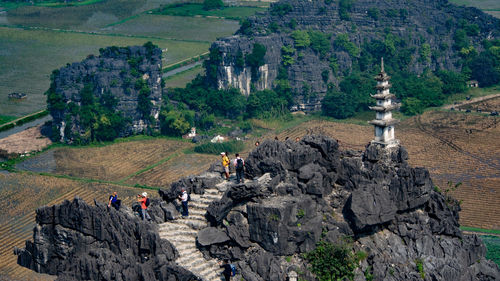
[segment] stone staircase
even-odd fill
[[[179,257],[176,261],[177,264],[190,271],[205,281],[221,281],[221,269],[215,260],[205,260],[202,254],[196,247],[196,239],[198,231],[208,226],[208,222],[205,218],[206,209],[211,202],[215,200],[219,200],[224,193],[218,190],[224,190],[229,183],[224,181],[216,186],[216,188],[205,189],[205,194],[201,195],[191,193],[191,201],[188,202],[189,214],[188,218],[182,218],[164,223],[159,224],[159,233],[161,238],[170,241],[175,247],[179,253]]]

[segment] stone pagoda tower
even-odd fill
[[[394,125],[400,121],[393,118],[391,111],[399,108],[400,104],[392,101],[395,97],[394,95],[389,92],[391,85],[389,82],[390,77],[385,73],[384,68],[383,57],[381,60],[381,72],[374,78],[377,82],[376,88],[377,92],[376,94],[370,96],[376,99],[376,105],[369,108],[376,112],[376,118],[369,123],[375,126],[375,137],[372,143],[381,145],[385,147],[391,147],[399,145],[399,140],[395,139],[394,129]]]

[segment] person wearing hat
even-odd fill
[[[229,167],[230,161],[227,155],[227,153],[223,152],[221,152],[222,161],[222,165],[224,170],[225,176],[227,181],[229,181]]]
[[[138,199],[138,202],[141,203],[141,212],[142,218],[143,220],[147,219],[149,222],[151,219],[151,218],[147,211],[147,210],[149,203],[149,199],[147,198],[147,194],[148,193],[144,192],[141,194],[137,195]]]
[[[178,199],[181,201],[182,205],[182,217],[188,217],[189,214],[188,209],[188,201],[189,197],[185,189],[183,187],[181,190],[181,195],[178,196]]]

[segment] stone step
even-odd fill
[[[220,194],[219,190],[210,188],[211,189],[206,189],[204,190],[205,194],[212,194],[216,195]]]
[[[201,198],[204,198],[214,200],[220,200],[221,197],[222,199],[222,194],[209,194],[207,193],[201,196]]]
[[[210,205],[204,202],[195,202],[193,201],[188,204],[188,208],[197,208],[206,210],[206,208]]]
[[[197,231],[192,230],[190,231],[164,231],[160,232],[162,237],[169,240],[172,237],[183,236],[196,237],[198,233]]]
[[[196,247],[193,247],[189,248],[185,248],[181,250],[180,249],[176,249],[179,251],[179,255],[182,256],[186,256],[199,252],[199,251]]]
[[[194,243],[186,242],[176,242],[175,245],[174,245],[179,252],[184,251],[189,251],[191,249],[196,249],[198,251]]]
[[[175,230],[179,231],[188,230],[192,230],[192,228],[187,225],[183,222],[179,222],[181,219],[178,220],[169,222],[161,225],[159,229],[159,231],[166,230],[164,229],[171,230]]]
[[[195,214],[203,216],[206,214],[206,209],[204,208],[191,208],[191,206],[189,206],[188,209],[190,215],[193,214]]]
[[[191,243],[195,244],[196,238],[197,237],[189,236],[180,236],[176,237],[171,237],[167,238],[167,240],[174,244],[178,242],[182,242]],[[162,237],[161,235],[160,237]]]

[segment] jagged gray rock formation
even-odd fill
[[[315,280],[301,254],[312,250],[319,241],[341,243],[346,236],[352,237],[352,250],[365,252],[366,256],[355,271],[355,280],[362,281],[371,274],[374,280],[422,280],[464,280],[500,280],[500,270],[496,264],[485,259],[485,246],[476,235],[463,235],[458,224],[459,203],[435,191],[427,170],[423,168],[411,168],[407,162],[408,154],[402,146],[385,149],[375,144],[369,144],[364,152],[340,151],[336,140],[321,136],[306,136],[299,142],[266,140],[246,158],[246,181],[240,184],[223,181],[216,166],[211,167],[211,172],[198,176],[181,179],[168,189],[158,191],[165,202],[152,201],[151,212],[160,226],[144,223],[122,212],[107,210],[105,206],[90,207],[78,200],[40,209],[37,213],[38,226],[35,230],[34,242],[27,242],[27,249],[17,250],[20,264],[40,272],[59,275],[59,280],[126,280],[139,275],[146,280],[217,280],[218,269],[215,260],[229,258],[237,266],[239,278],[258,281],[285,281],[291,269],[298,273],[303,280]],[[191,194],[189,219],[178,219],[176,199],[182,187]],[[141,259],[141,253],[148,254],[150,260]],[[116,271],[106,271],[107,266],[115,266]]]
[[[178,252],[170,242],[160,239],[156,225],[142,221],[127,210],[117,211],[97,202],[95,207],[87,204],[79,198],[75,198],[72,202],[66,201],[59,205],[48,207],[39,208],[36,213],[36,219],[37,225],[34,229],[33,242],[27,240],[25,249],[16,249],[19,264],[38,272],[59,276],[57,280],[186,280],[194,280],[198,279],[191,273],[173,263],[178,256]]]
[[[217,40],[211,47],[212,52],[218,55],[210,62],[218,67],[215,74],[218,88],[237,87],[244,94],[249,96],[252,85],[257,90],[272,88],[277,77],[279,68],[283,63],[282,46],[290,46],[295,48],[295,52],[290,55],[294,62],[285,66],[290,84],[296,95],[295,101],[299,108],[307,110],[316,110],[320,108],[320,102],[327,90],[328,83],[338,84],[344,76],[352,71],[353,63],[360,57],[333,43],[340,34],[346,34],[354,45],[359,48],[363,43],[379,40],[378,51],[388,59],[395,57],[401,59],[396,49],[403,48],[408,51],[409,61],[402,64],[407,65],[409,71],[419,74],[426,68],[433,70],[440,69],[457,70],[460,50],[453,47],[455,43],[454,37],[457,30],[462,28],[460,21],[477,25],[478,33],[469,37],[472,46],[479,51],[483,49],[481,42],[485,39],[499,38],[500,34],[500,21],[475,8],[458,7],[445,0],[430,0],[402,1],[398,0],[380,1],[359,0],[355,1],[327,1],[283,0],[272,4],[269,12],[249,18],[236,35]],[[291,35],[293,30],[315,30],[331,36],[330,43],[331,51],[322,55],[311,47],[303,48],[296,45]],[[258,68],[256,80],[251,78],[251,66],[241,63],[241,58],[251,53],[254,43],[263,44],[267,49],[262,66]],[[394,42],[387,44],[383,43],[389,34],[395,35],[391,40],[404,40],[404,46],[395,47]],[[432,55],[429,59],[422,56],[426,52],[420,51],[424,43],[429,45]],[[349,19],[341,18],[341,2],[351,7],[345,9]],[[364,65],[369,70],[372,65]]]
[[[162,97],[161,74],[161,49],[151,45],[145,44],[145,46],[117,47],[109,47],[100,50],[100,56],[89,55],[84,61],[70,64],[53,72],[51,86],[47,93],[48,97],[48,107],[53,119],[53,134],[57,135],[61,141],[70,143],[76,140],[86,141],[92,137],[92,132],[82,124],[83,114],[91,114],[88,112],[79,112],[78,108],[90,98],[83,96],[84,88],[88,87],[94,100],[102,105],[100,107],[111,107],[111,111],[119,113],[123,118],[125,122],[118,130],[117,136],[126,136],[137,133],[148,133],[159,128],[159,115]],[[142,78],[144,85],[139,83]],[[113,103],[107,99],[114,99]]]
[[[427,169],[410,167],[407,162],[408,155],[402,146],[387,150],[371,143],[363,154],[339,151],[337,142],[329,138],[317,136],[307,136],[298,143],[292,142],[265,141],[246,158],[246,176],[255,180],[239,185],[233,185],[218,202],[213,202],[208,208],[207,215],[214,227],[225,232],[232,240],[215,246],[200,246],[201,250],[214,257],[236,260],[244,280],[286,280],[288,270],[292,268],[303,273],[300,277],[306,280],[315,280],[307,269],[307,265],[298,254],[312,250],[320,239],[339,244],[346,235],[354,238],[353,250],[366,252],[367,256],[356,271],[355,280],[365,280],[365,272],[373,274],[373,280],[421,280],[421,274],[417,272],[417,262],[422,261],[426,280],[498,280],[500,273],[498,266],[484,258],[485,248],[477,236],[463,235],[459,228],[457,202],[434,191]],[[295,263],[286,262],[285,256],[294,257]]]

